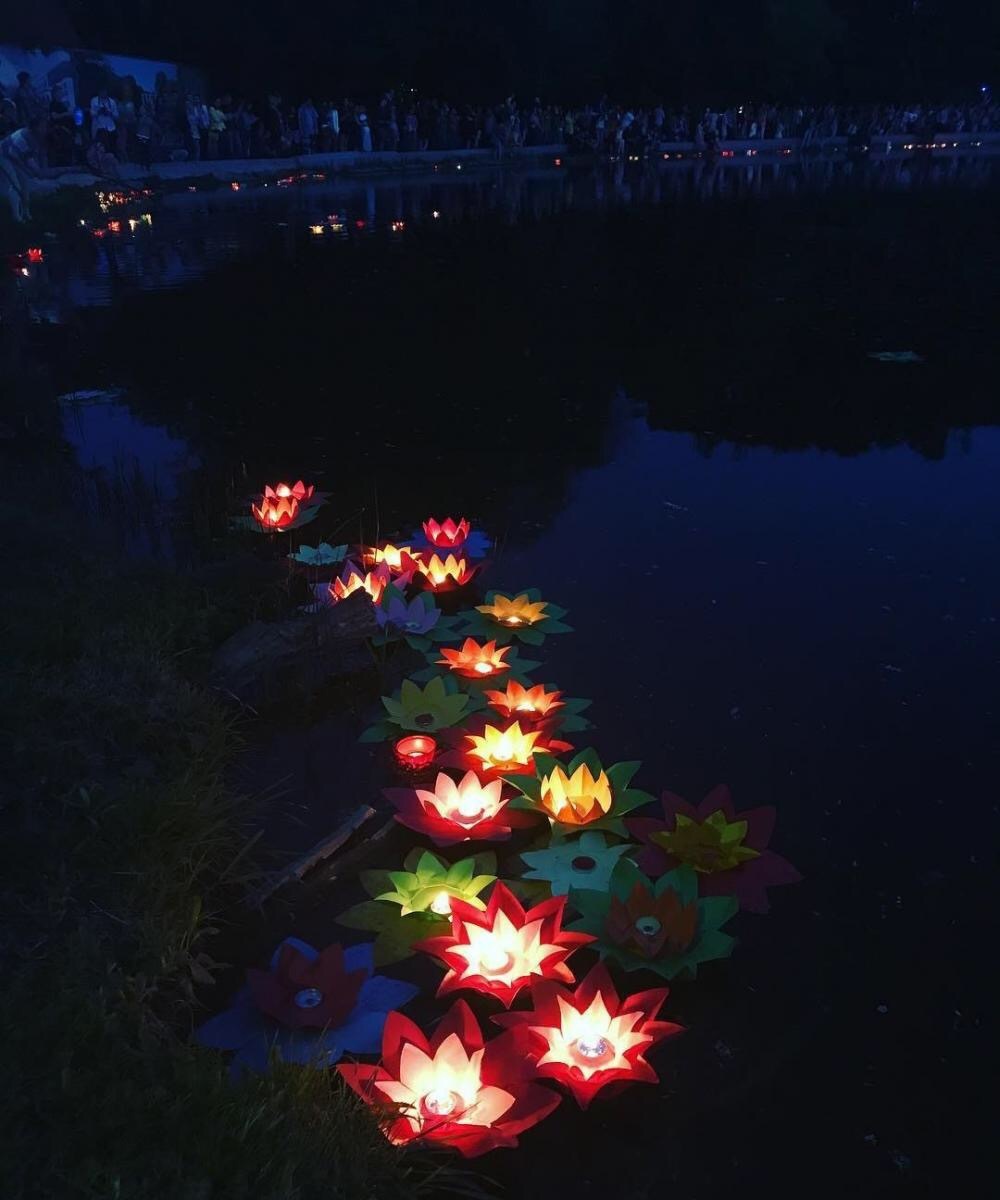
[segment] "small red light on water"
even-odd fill
[[[40,263],[44,261],[44,254],[42,249],[38,247],[29,247],[26,252],[26,256],[29,263]]]
[[[366,223],[364,219],[357,219],[355,222],[355,227],[358,229],[363,229],[366,227]]]
[[[406,770],[417,771],[427,768],[433,761],[437,748],[437,744],[434,738],[426,735],[413,735],[402,738],[396,742],[393,749],[398,764]]]
[[[562,165],[562,160],[558,157],[554,159],[554,165],[558,167]]]
[[[122,227],[120,220],[113,220],[108,222],[107,228],[111,232],[115,234],[121,233]]]

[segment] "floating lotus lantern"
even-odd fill
[[[378,604],[384,590],[391,580],[391,572],[386,563],[367,572],[353,562],[347,562],[340,576],[329,585],[330,598],[335,603],[341,601],[357,591],[364,591],[374,603]]]
[[[314,485],[306,485],[300,480],[293,485],[279,483],[273,486],[266,485],[258,503],[251,504],[251,511],[254,519],[261,528],[267,531],[288,528],[296,524],[305,523],[301,519],[305,514],[300,512],[301,507],[314,507],[308,503],[313,498],[315,491]]]
[[[470,989],[494,996],[509,1008],[517,994],[534,976],[572,982],[573,977],[564,960],[576,949],[594,939],[590,935],[565,933],[561,927],[565,904],[565,897],[554,897],[526,911],[503,883],[497,882],[484,912],[458,899],[451,902],[452,929],[450,935],[427,939],[414,947],[442,961],[448,970],[438,990],[438,996],[460,989]]]
[[[424,533],[429,543],[433,546],[444,549],[457,549],[465,543],[471,531],[471,527],[468,519],[462,518],[457,522],[449,516],[442,523],[432,517],[423,522]]]
[[[398,822],[429,837],[440,847],[468,841],[492,841],[510,839],[512,828],[533,823],[527,813],[510,811],[503,795],[503,784],[499,779],[483,783],[474,771],[467,771],[458,783],[445,773],[438,773],[433,789],[387,789],[383,793],[396,809],[395,818]]]
[[[398,765],[405,770],[411,772],[419,772],[427,769],[432,764],[437,748],[437,744],[434,738],[427,735],[411,735],[394,742],[393,751]]]
[[[516,722],[502,729],[490,724],[485,725],[482,734],[468,734],[465,739],[470,743],[469,756],[479,760],[483,767],[493,771],[505,772],[516,771],[525,766],[530,766],[535,749],[535,744],[540,736],[539,731],[522,730],[520,723]]]
[[[404,680],[398,696],[381,698],[387,717],[362,733],[361,740],[368,742],[385,740],[392,732],[394,727],[407,731],[432,733],[458,724],[474,709],[474,699],[466,693],[459,691],[454,680],[436,675],[422,688],[411,680]]]
[[[233,1067],[265,1071],[273,1047],[284,1061],[327,1066],[345,1053],[366,1054],[378,1052],[383,1026],[389,1011],[409,1001],[419,990],[410,984],[374,975],[371,942],[346,949],[335,943],[322,951],[291,937],[277,947],[268,970],[248,970],[246,987],[238,993],[232,1007],[205,1022],[195,1032],[196,1040],[206,1046],[235,1051]]]
[[[464,586],[470,582],[479,568],[470,565],[465,557],[456,558],[455,554],[449,554],[442,560],[436,553],[429,558],[423,556],[417,565],[427,587],[435,591],[453,590]]]
[[[620,857],[636,847],[626,844],[610,845],[602,834],[588,830],[579,837],[569,841],[554,841],[547,849],[538,851],[522,851],[521,857],[528,869],[522,874],[524,880],[540,880],[548,883],[553,894],[567,895],[572,888],[587,888],[595,890],[607,890]]]
[[[478,1023],[467,1003],[458,999],[440,1021],[429,1039],[414,1023],[400,1014],[393,1014],[386,1023],[379,1064],[345,1064],[338,1068],[346,1083],[370,1105],[388,1112],[384,1133],[395,1144],[418,1142],[449,1147],[470,1158],[500,1147],[516,1147],[518,1135],[545,1118],[561,1101],[557,1093],[534,1082],[518,1050],[517,1036],[505,1033],[485,1043]]]
[[[471,679],[490,677],[510,670],[511,664],[505,661],[505,657],[510,651],[510,647],[502,647],[498,649],[495,641],[489,641],[483,644],[477,643],[473,638],[466,638],[460,649],[442,647],[441,652],[442,657],[436,660],[437,664],[446,666],[454,673]]]
[[[603,829],[625,837],[624,814],[653,799],[646,793],[628,785],[641,764],[637,762],[619,763],[605,769],[596,753],[589,749],[575,756],[566,767],[547,753],[535,754],[534,775],[513,775],[510,780],[524,795],[512,802],[515,806],[531,808],[548,816],[555,836],[564,836],[584,826]]]
[[[496,856],[491,853],[478,853],[451,866],[436,855],[417,847],[408,853],[400,870],[362,870],[359,876],[362,887],[371,898],[355,905],[338,915],[336,921],[349,928],[373,932],[376,936],[373,950],[375,962],[381,965],[402,959],[414,953],[414,944],[448,932],[451,927],[451,904],[453,899],[464,900],[474,906],[485,907],[478,894],[496,879]]]
[[[523,720],[541,719],[555,714],[556,710],[563,708],[562,693],[558,691],[546,691],[544,684],[527,687],[515,680],[509,680],[505,691],[492,690],[485,693],[487,701],[502,717]]]
[[[414,550],[411,546],[397,547],[391,543],[380,546],[365,547],[362,552],[362,560],[365,565],[370,567],[377,566],[383,563],[387,564],[394,575],[412,572],[421,555],[420,551]]]
[[[669,991],[666,987],[639,993],[620,999],[606,968],[598,963],[573,991],[548,980],[532,983],[533,1010],[502,1014],[492,1019],[516,1033],[525,1052],[533,1061],[538,1075],[555,1080],[569,1091],[581,1108],[587,1108],[597,1093],[611,1084],[617,1090],[632,1082],[658,1083],[658,1077],[646,1059],[649,1050],[665,1038],[681,1032],[680,1025],[656,1019]]]
[[[704,896],[736,895],[742,908],[765,914],[769,908],[767,887],[798,882],[802,877],[792,864],[768,848],[774,828],[776,813],[773,807],[761,807],[737,812],[727,786],[718,786],[697,807],[668,791],[662,797],[664,819],[631,817],[627,823],[630,834],[645,844],[636,859],[643,871],[655,878],[676,865],[689,865],[698,873],[699,893]]]
[[[38,247],[30,247],[24,252],[28,262],[32,264],[41,264],[44,260],[44,253],[42,248]]]
[[[570,632],[571,628],[560,620],[566,610],[542,599],[538,589],[528,589],[513,596],[492,590],[487,594],[486,603],[478,606],[467,618],[468,631],[506,641],[516,638],[528,644],[540,645],[548,634]]]
[[[476,872],[476,860],[472,857],[460,860],[450,865],[429,851],[420,854],[413,871],[391,871],[387,874],[392,888],[378,895],[374,899],[399,905],[404,916],[416,912],[430,911],[439,916],[450,916],[452,902],[457,899],[480,909],[485,909],[485,904],[479,897],[479,893],[497,880],[495,874]]]
[[[670,979],[680,976],[693,979],[700,963],[729,956],[736,940],[720,928],[739,910],[735,896],[698,898],[698,877],[691,867],[678,867],[653,883],[629,859],[622,859],[612,874],[609,890],[572,889],[569,902],[583,915],[570,927],[596,936],[595,950],[604,958],[611,958],[628,971],[649,969]]]

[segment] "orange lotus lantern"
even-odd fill
[[[514,680],[509,680],[505,691],[494,690],[486,692],[486,697],[491,707],[505,717],[523,719],[541,718],[550,715],[563,706],[562,693],[558,691],[547,692],[542,684],[528,688]]]
[[[556,767],[550,774],[543,777],[540,786],[540,805],[554,821],[565,825],[585,825],[606,815],[612,807],[612,795],[608,775],[602,770],[595,779],[587,763],[583,763],[569,777],[562,767]]]
[[[429,587],[435,590],[442,590],[463,586],[470,581],[476,572],[476,568],[470,567],[465,557],[457,558],[451,553],[443,560],[435,553],[427,561],[421,560],[418,564],[419,569],[424,576]]]
[[[437,547],[447,549],[454,549],[464,544],[471,531],[470,521],[462,517],[457,523],[449,516],[442,523],[432,517],[423,522],[424,533],[431,544]]]
[[[497,648],[495,641],[489,641],[481,645],[472,638],[466,638],[460,649],[442,648],[442,658],[437,660],[437,664],[446,666],[455,673],[468,678],[481,678],[501,673],[510,669],[510,665],[504,660],[511,647]]]
[[[336,603],[359,591],[365,591],[374,603],[378,603],[386,586],[391,582],[391,572],[387,564],[383,564],[366,573],[354,563],[348,563],[339,577],[329,585],[329,591],[332,602]]]
[[[295,484],[279,483],[273,486],[266,485],[259,504],[251,504],[252,514],[261,526],[267,529],[280,529],[292,524],[298,515],[300,505],[312,497],[315,490],[314,485],[306,485],[300,480]]]
[[[509,627],[516,627],[534,624],[545,619],[548,605],[545,601],[532,601],[526,592],[513,597],[497,594],[489,604],[477,606],[477,611],[491,618],[499,624]]]
[[[594,940],[592,935],[563,931],[562,924],[566,896],[553,897],[526,911],[504,883],[496,883],[484,911],[457,897],[451,899],[452,930],[450,934],[417,942],[414,947],[441,960],[449,969],[438,990],[438,995],[465,988],[496,996],[508,1009],[519,991],[535,977],[571,982],[574,977],[564,961],[574,950]]]
[[[420,553],[410,546],[398,547],[392,544],[381,546],[366,547],[361,555],[364,565],[371,567],[385,563],[394,574],[400,574],[411,569],[420,560]]]
[[[522,730],[520,722],[516,721],[505,729],[486,724],[481,735],[471,734],[464,735],[471,745],[469,754],[480,761],[487,768],[498,771],[516,771],[532,763],[532,756],[536,751],[535,744],[541,732]]]

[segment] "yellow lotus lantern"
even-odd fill
[[[541,780],[539,800],[542,807],[556,822],[567,825],[585,825],[606,815],[612,807],[612,794],[608,775],[602,770],[595,779],[587,763],[582,763],[569,777],[561,767],[557,767]]]
[[[534,624],[545,619],[546,601],[532,601],[526,592],[513,597],[497,593],[490,604],[477,606],[477,611],[491,618],[501,625],[512,627]]]
[[[364,550],[362,559],[365,566],[372,567],[385,563],[395,574],[408,570],[420,560],[420,552],[415,550],[410,546],[398,547],[392,544],[369,547]]]
[[[449,554],[443,561],[438,554],[433,554],[427,562],[422,560],[417,564],[432,589],[463,586],[474,576],[475,568],[471,568],[464,557],[458,558],[453,554]]]
[[[535,743],[540,735],[539,731],[523,731],[519,722],[515,722],[507,728],[502,730],[488,724],[484,728],[482,735],[469,734],[465,735],[471,744],[469,755],[479,759],[486,767],[499,771],[516,770],[530,764],[535,750]]]

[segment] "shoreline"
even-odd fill
[[[129,184],[160,182],[178,183],[200,178],[223,182],[309,171],[347,175],[390,174],[452,166],[493,167],[549,160],[556,166],[587,162],[607,161],[604,156],[572,151],[565,143],[512,149],[499,160],[491,149],[432,150],[407,152],[331,152],[278,158],[224,159],[154,163],[149,169],[137,163],[121,164],[121,182]],[[812,159],[828,155],[845,156],[852,151],[847,137],[813,138],[805,147],[801,138],[734,139],[719,143],[713,151],[692,142],[663,142],[646,156],[625,157],[628,162],[686,162],[710,158],[722,165],[736,166],[751,157]],[[906,134],[878,135],[864,153],[879,158],[924,152],[940,156],[1000,154],[1000,130],[970,134],[938,132],[928,141],[922,136]],[[93,186],[107,181],[86,170],[67,172],[56,179],[33,181],[33,191],[46,195],[66,187]]]

